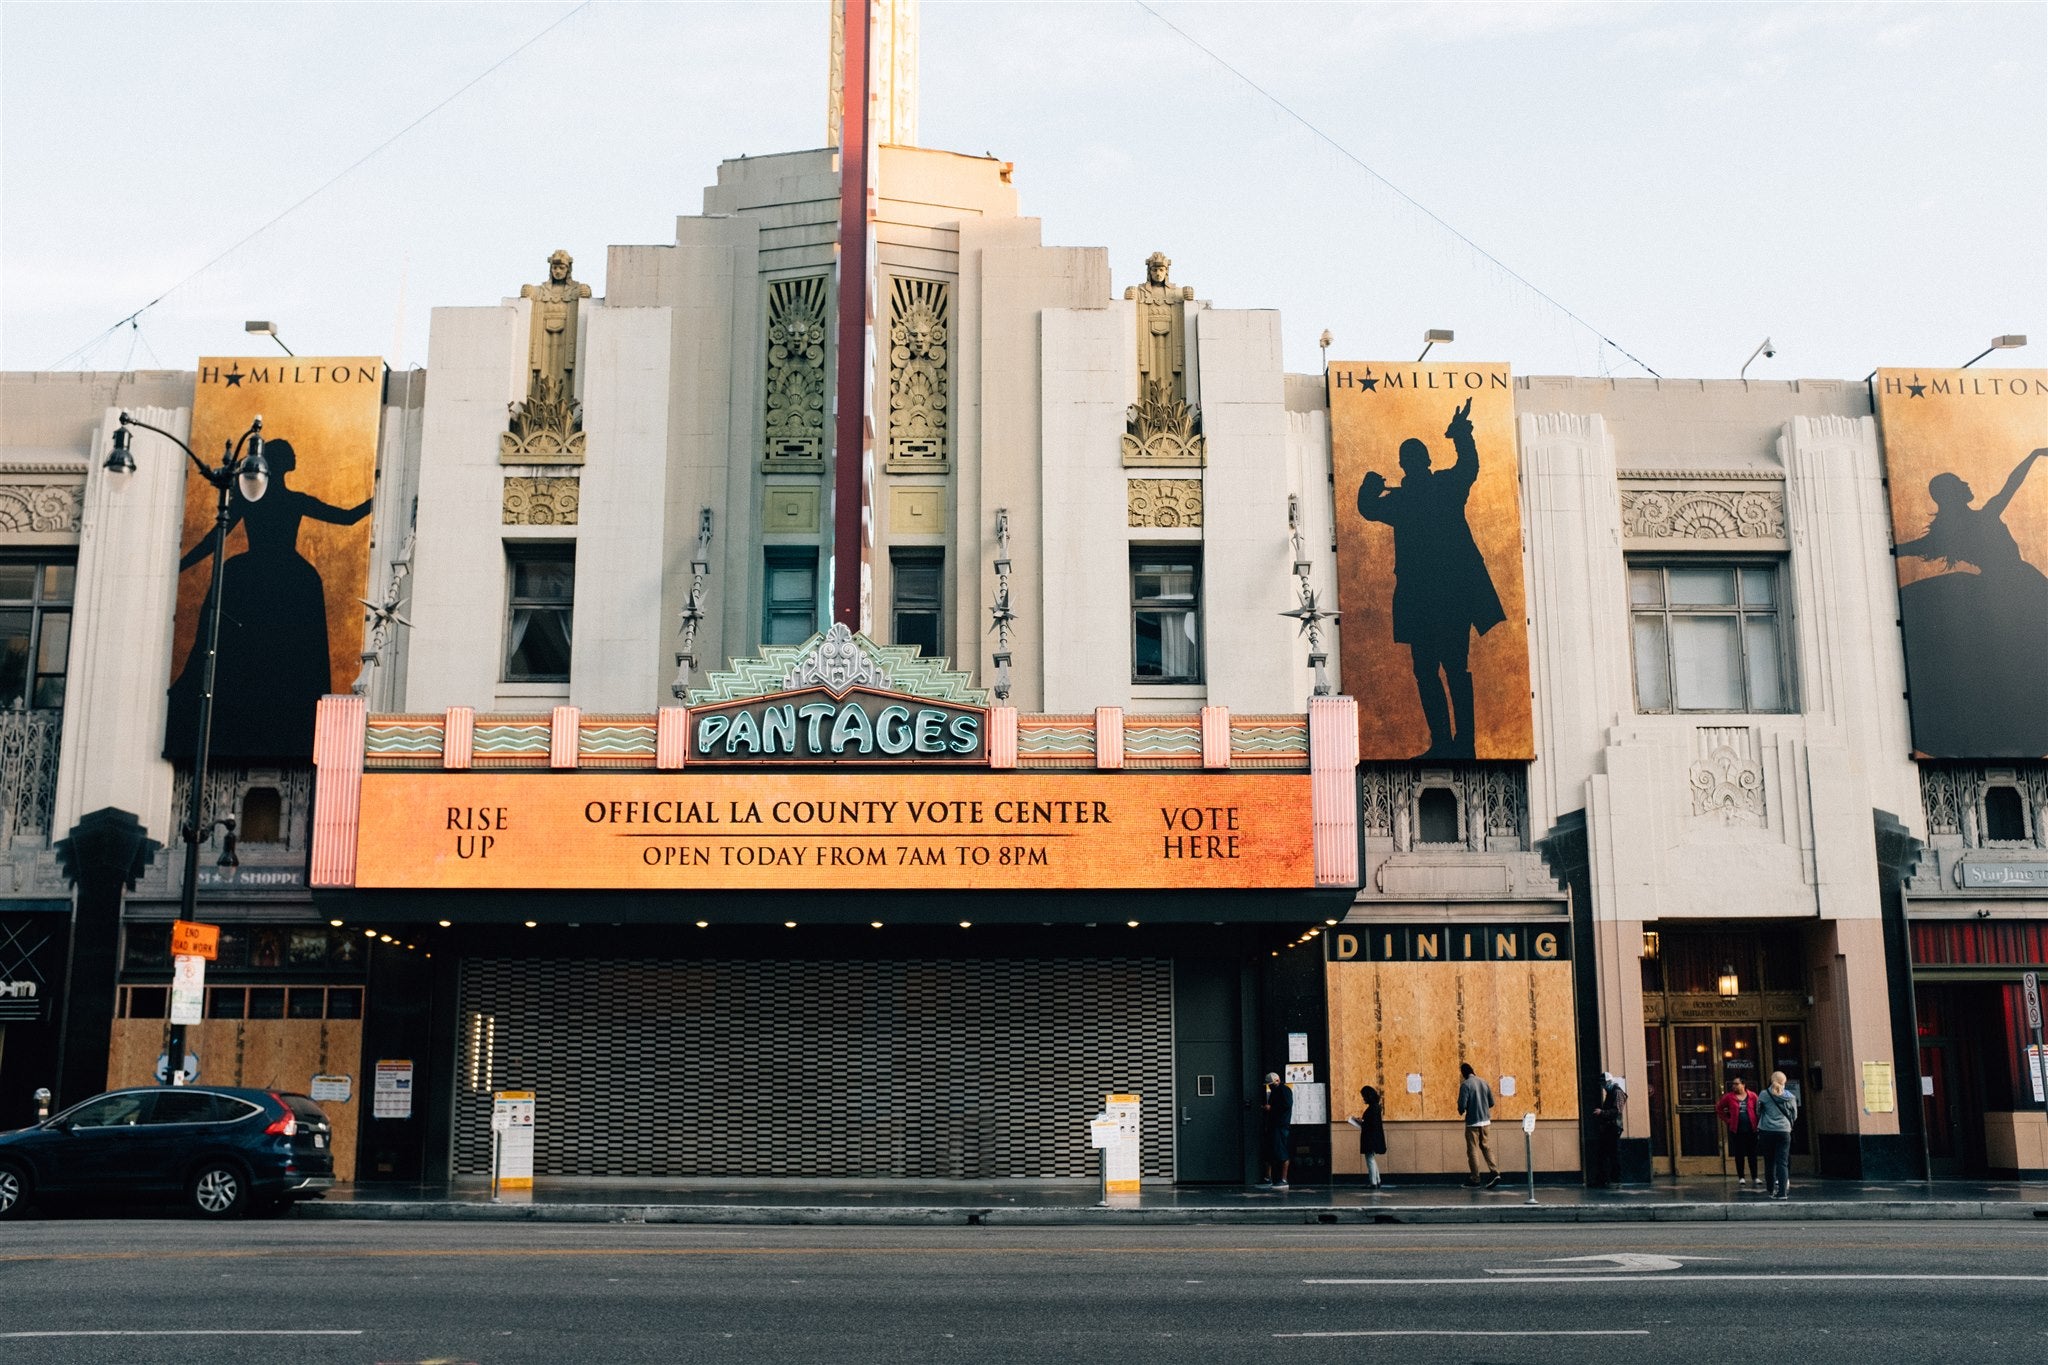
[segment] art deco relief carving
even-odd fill
[[[1624,536],[1637,539],[1681,539],[1722,541],[1751,539],[1774,540],[1785,537],[1785,501],[1782,489],[1739,489],[1624,488],[1620,495]]]
[[[768,292],[763,468],[816,471],[823,468],[825,437],[825,396],[826,278],[818,276],[770,282]]]
[[[1763,765],[1759,759],[1756,732],[1748,727],[1703,727],[1695,732],[1695,759],[1689,768],[1688,780],[1692,795],[1692,812],[1695,817],[1719,821],[1722,825],[1762,827],[1766,815]]]
[[[1199,527],[1203,525],[1203,483],[1197,479],[1133,479],[1128,482],[1128,500],[1127,523],[1130,527],[1157,528]]]
[[[1476,852],[1527,849],[1526,769],[1516,764],[1425,767],[1394,764],[1367,764],[1360,767],[1361,816],[1366,837],[1386,840],[1397,854],[1423,849]],[[1448,788],[1458,805],[1460,838],[1457,844],[1429,844],[1418,838],[1417,802],[1424,788]]]
[[[573,476],[507,476],[504,481],[502,522],[506,525],[572,525],[578,522],[580,493],[579,480]]]
[[[529,379],[525,400],[511,404],[509,428],[500,438],[500,463],[578,464],[585,458],[580,406],[574,399],[574,376],[580,300],[592,297],[589,285],[572,279],[573,257],[559,249],[549,257],[549,279],[546,283],[522,285],[520,296],[532,301],[529,347]]]
[[[51,533],[76,532],[80,526],[84,486],[75,484],[26,484],[0,486],[0,533]]]
[[[1157,251],[1147,261],[1147,283],[1126,288],[1124,297],[1137,303],[1138,399],[1127,408],[1127,429],[1122,441],[1123,463],[1128,466],[1201,466],[1206,456],[1199,406],[1189,403],[1186,370],[1185,303],[1193,298],[1193,287],[1173,285],[1169,279],[1171,260]]]
[[[945,282],[899,276],[892,280],[889,333],[890,349],[888,468],[895,472],[946,469],[948,453],[949,371],[948,360],[949,290]]]

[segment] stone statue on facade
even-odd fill
[[[573,258],[563,249],[549,256],[549,278],[545,283],[522,285],[519,296],[532,302],[529,342],[529,381],[525,400],[511,405],[510,429],[501,438],[501,461],[521,463],[581,463],[583,453],[580,406],[574,397],[579,301],[593,296],[589,285],[573,279]]]
[[[1201,465],[1205,459],[1199,407],[1189,403],[1186,372],[1186,303],[1195,296],[1192,287],[1175,285],[1170,281],[1171,259],[1156,251],[1146,260],[1146,283],[1126,288],[1124,297],[1136,305],[1138,396],[1127,412],[1127,430],[1122,442],[1125,465]]]

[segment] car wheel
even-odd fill
[[[225,1162],[208,1162],[197,1171],[188,1188],[189,1201],[197,1213],[207,1218],[230,1218],[238,1216],[249,1206],[249,1191],[247,1178],[238,1166]]]
[[[25,1172],[13,1165],[0,1165],[0,1219],[19,1216],[27,1207],[30,1193],[30,1182]]]

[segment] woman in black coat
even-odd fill
[[[1378,1160],[1387,1150],[1383,1120],[1383,1103],[1379,1092],[1372,1085],[1361,1086],[1363,1112],[1351,1121],[1360,1131],[1360,1151],[1365,1158],[1371,1186],[1375,1189],[1381,1188],[1382,1183]]]

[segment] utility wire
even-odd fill
[[[591,5],[595,0],[583,0],[558,18],[330,178],[130,314],[113,323],[90,340],[70,352],[49,368],[57,369],[91,350],[96,344],[124,326],[132,326],[145,313],[309,203],[537,43]]]
[[[1654,377],[1662,377],[1647,364],[1445,220],[1441,216],[1395,184],[1260,83],[1166,17],[1145,0],[1133,0],[1138,7],[1192,45],[1361,170],[1530,291]]]

